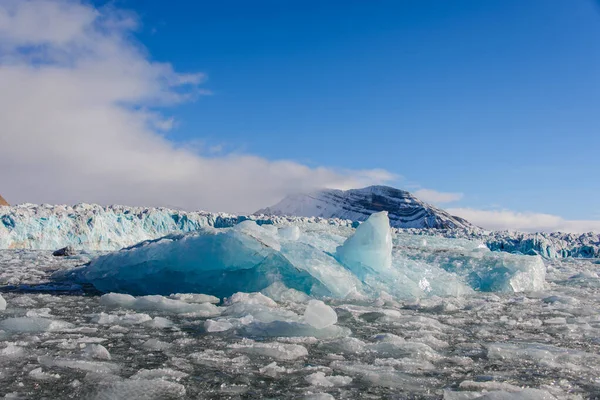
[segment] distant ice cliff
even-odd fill
[[[27,249],[54,250],[70,245],[77,249],[94,250],[117,250],[147,240],[156,239],[172,233],[185,233],[208,227],[220,228],[231,227],[244,220],[255,220],[259,225],[270,224],[281,226],[304,224],[313,224],[356,227],[358,223],[343,219],[326,219],[318,217],[292,217],[259,215],[241,216],[222,213],[188,212],[163,208],[153,208],[80,204],[74,206],[25,204],[11,207],[0,207],[0,249]],[[541,233],[487,232],[477,228],[462,229],[394,229],[393,232],[403,232],[408,234],[468,239],[483,243],[492,250],[533,255],[537,254],[547,258],[581,257],[590,258],[600,258],[600,236],[590,233],[580,235],[563,233]]]

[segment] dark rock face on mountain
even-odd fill
[[[453,216],[442,210],[419,200],[409,192],[385,186],[371,186],[365,188],[342,191],[329,189],[309,194],[301,194],[288,196],[276,205],[259,210],[255,214],[332,218],[348,219],[355,221],[365,221],[373,212],[388,211],[391,225],[397,228],[425,228],[448,229],[478,229],[467,221],[459,217]]]
[[[0,195],[0,206],[10,206],[8,202]]]

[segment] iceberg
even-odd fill
[[[470,241],[446,239],[417,244],[403,238],[393,238],[386,211],[374,214],[354,230],[346,227],[318,227],[300,224],[294,229],[260,225],[248,219],[230,228],[207,227],[185,234],[171,234],[159,239],[146,241],[120,251],[100,256],[81,268],[55,273],[53,278],[91,284],[101,292],[117,292],[135,295],[169,295],[175,293],[200,293],[223,298],[238,292],[271,292],[279,298],[285,295],[300,298],[295,292],[318,297],[351,298],[377,298],[390,295],[400,299],[412,299],[430,296],[458,296],[471,293],[475,290],[517,292],[543,289],[545,281],[545,267],[540,257],[494,253]],[[136,301],[136,309],[143,310],[146,305],[177,308],[182,301],[173,299],[157,301],[151,296]],[[311,313],[309,319],[318,325],[331,323],[331,313],[321,321],[322,316]],[[105,301],[129,303],[134,300],[125,296],[112,296]],[[194,307],[186,304],[185,309]]]

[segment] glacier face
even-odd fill
[[[157,240],[147,241],[123,250],[98,257],[88,265],[72,271],[56,273],[55,279],[93,284],[98,290],[106,292],[124,292],[136,295],[165,294],[180,292],[204,293],[220,297],[229,296],[237,292],[257,292],[277,284],[317,297],[352,298],[376,298],[384,295],[399,299],[418,298],[434,295],[443,296],[458,296],[478,291],[516,292],[541,290],[545,283],[545,268],[540,256],[520,256],[503,253],[495,253],[472,242],[440,238],[433,244],[407,245],[407,238],[397,237],[393,241],[387,212],[380,212],[373,215],[354,231],[334,226],[322,226],[317,229],[309,224],[299,226],[300,234],[291,236],[271,225],[259,226],[253,221],[246,220],[231,228],[205,228],[186,234],[173,234]]]
[[[188,212],[163,208],[153,208],[80,204],[74,206],[58,205],[54,206],[25,204],[11,207],[0,207],[0,249],[19,249],[54,250],[68,246],[81,250],[91,251],[95,250],[106,251],[117,250],[145,240],[156,239],[172,233],[192,232],[205,227],[226,228],[245,220],[254,220],[259,224],[271,224],[288,229],[279,233],[293,237],[300,233],[294,225],[313,224],[317,226],[332,226],[347,227],[359,225],[351,220],[335,218],[251,215],[239,216],[224,213]],[[600,235],[591,233],[583,234],[549,233],[487,232],[476,228],[462,229],[398,229],[393,230],[406,235],[470,239],[486,244],[491,250],[522,254],[539,255],[545,258],[600,258]]]
[[[400,228],[455,228],[472,229],[477,228],[460,217],[453,216],[444,211],[419,200],[409,192],[386,186],[372,186],[361,189],[341,190],[328,189],[309,194],[300,194],[288,196],[276,205],[259,210],[255,214],[261,215],[296,216],[349,219],[355,221],[365,221],[373,212],[388,211],[392,227]]]
[[[153,208],[80,204],[74,206],[58,205],[57,206],[25,204],[11,207],[0,207],[0,249],[19,249],[54,250],[68,246],[81,250],[117,250],[145,240],[156,239],[169,234],[195,231],[204,227],[230,227],[250,217],[260,223],[274,223],[273,219],[263,220],[258,217],[237,216],[224,213],[188,212],[163,208]]]

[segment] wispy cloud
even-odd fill
[[[320,187],[347,188],[388,182],[396,176],[384,170],[344,170],[322,167],[311,167],[288,160],[269,160],[248,154],[224,154],[215,150],[209,157],[172,142],[164,134],[178,122],[157,111],[156,106],[174,105],[210,93],[203,85],[208,79],[203,73],[179,73],[169,64],[152,61],[146,49],[132,39],[131,31],[137,26],[137,16],[114,8],[95,8],[87,3],[74,0],[2,0],[0,4],[0,174],[1,190],[14,202],[40,202],[59,203],[92,202],[140,205],[172,205],[184,208],[239,212],[252,211],[275,202],[291,191],[309,191]]]
[[[420,199],[426,202],[437,204],[448,203],[457,201],[463,198],[463,193],[447,192],[440,192],[435,190],[429,189],[419,189],[414,192],[415,196]]]
[[[512,230],[528,232],[557,232],[555,231],[580,233],[593,231],[600,232],[600,220],[568,220],[555,215],[529,212],[516,212],[508,210],[481,210],[469,208],[448,208],[448,212],[466,219],[474,224],[490,230]]]

